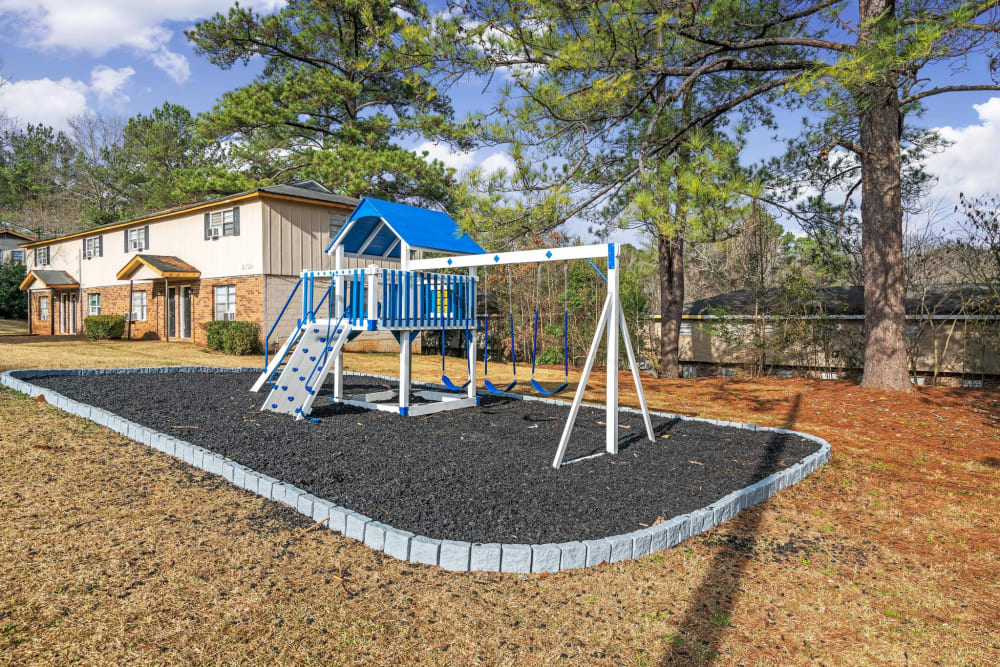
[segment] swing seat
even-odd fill
[[[452,381],[448,376],[443,374],[441,377],[442,384],[444,384],[449,390],[458,392],[464,390],[469,384],[471,380],[467,380],[464,384],[460,385],[455,385]]]
[[[564,381],[561,385],[552,390],[547,390],[533,378],[531,378],[530,382],[532,386],[536,391],[545,395],[556,395],[567,389],[569,385],[568,381]]]
[[[517,380],[515,379],[505,387],[503,389],[499,389],[492,383],[486,378],[484,381],[484,387],[490,392],[494,394],[499,395],[510,392],[517,384]]]

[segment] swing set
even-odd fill
[[[278,321],[265,338],[265,370],[251,389],[272,388],[261,410],[281,412],[306,420],[328,373],[333,376],[332,402],[413,417],[480,405],[480,392],[476,377],[477,349],[475,333],[481,323],[477,315],[478,267],[524,264],[537,265],[530,386],[544,396],[554,396],[569,388],[568,321],[568,261],[607,258],[607,294],[553,461],[553,468],[560,468],[603,337],[606,341],[605,450],[616,455],[619,447],[619,343],[624,344],[648,438],[655,438],[619,296],[617,261],[620,247],[613,243],[497,253],[487,253],[445,213],[366,197],[360,202],[325,251],[334,257],[334,270],[305,270],[280,312],[284,312],[302,284],[302,312],[293,330],[272,358],[267,347]],[[343,346],[354,337],[377,331],[390,331],[400,345],[399,389],[345,396]],[[554,389],[546,389],[535,377],[539,353],[538,342],[541,263],[564,262],[563,381]],[[421,332],[442,331],[442,383],[446,391],[413,388],[411,344]],[[464,332],[467,379],[460,385],[447,376],[445,340],[448,330]],[[484,393],[507,394],[518,385],[513,308],[509,314],[513,381],[500,389],[488,379],[489,344],[487,311],[484,317]],[[319,307],[315,305],[316,278],[331,281],[319,303],[331,298],[326,317],[318,316]],[[374,262],[397,261],[400,269],[383,268]],[[508,303],[512,306],[512,272],[508,268]],[[427,401],[411,406],[411,394]],[[360,266],[346,267],[348,257]],[[453,273],[458,269],[467,269],[467,276]]]
[[[538,393],[548,396],[557,395],[569,387],[568,322],[568,261],[563,266],[564,288],[563,338],[563,355],[564,377],[562,383],[552,389],[547,389],[535,378],[536,364],[538,353],[539,307],[541,268],[539,263],[536,272],[536,287],[531,358],[532,370],[529,382]],[[508,268],[508,300],[511,354],[513,378],[512,382],[502,389],[498,389],[489,379],[489,334],[488,297],[484,298],[484,370],[484,388],[494,394],[501,395],[510,392],[517,384],[516,354],[512,291],[512,273]],[[484,296],[488,293],[484,289]]]

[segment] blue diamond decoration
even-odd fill
[[[447,262],[450,266],[453,262],[453,260],[449,258]]]
[[[547,251],[546,253],[546,257],[549,258],[553,257],[552,256],[552,252],[551,251]]]
[[[499,257],[498,255],[495,255],[493,259],[494,259],[495,262],[498,262],[500,258]]]

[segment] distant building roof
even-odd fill
[[[29,241],[36,239],[36,235],[30,230],[17,224],[5,221],[0,221],[0,234],[8,234]]]
[[[291,197],[351,207],[356,206],[360,200],[356,198],[332,194],[316,181],[302,181],[302,185],[296,184],[265,186],[209,200],[181,205],[154,212],[129,220],[107,224],[87,229],[21,244],[22,247],[32,247],[56,241],[80,237],[126,227],[138,223],[185,212],[204,207],[233,202],[260,194],[271,195],[277,197]]]
[[[906,296],[906,313],[912,315],[997,314],[996,293],[988,284],[942,284],[929,286],[925,289],[909,291]],[[864,288],[857,286],[839,287],[817,287],[812,290],[812,297],[801,310],[803,315],[864,315]],[[696,316],[723,313],[730,315],[752,316],[755,312],[754,298],[751,290],[739,290],[690,302],[684,309],[684,314]],[[766,313],[781,309],[782,296],[779,290],[769,289],[762,296],[760,306]]]
[[[444,253],[465,254],[479,254],[485,252],[473,239],[461,230],[456,222],[446,213],[414,206],[364,197],[327,247],[327,252],[333,252],[337,246],[343,246],[345,254],[355,256],[379,259],[400,257],[400,240],[406,243],[412,248]]]

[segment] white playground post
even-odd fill
[[[331,278],[334,282],[334,296],[335,300],[334,313],[334,317],[338,319],[344,314],[346,306],[345,295],[344,277],[340,275],[336,275]],[[343,358],[343,351],[339,350],[334,363],[334,398],[339,400],[343,398],[343,373],[344,369]],[[344,251],[343,247],[337,247],[335,255],[335,269],[339,270],[343,269],[344,259]]]
[[[617,246],[612,246],[608,256],[607,287],[607,297],[609,304],[609,313],[607,319],[607,327],[606,408],[607,412],[606,421],[606,451],[611,454],[618,454],[618,345],[619,341],[618,336],[619,319],[617,315],[620,307],[620,301],[618,291],[619,284],[617,262]]]
[[[400,414],[404,414],[408,411],[410,404],[410,399],[412,368],[412,349],[409,329],[399,330],[400,358],[399,401]],[[410,271],[410,248],[408,243],[400,240],[400,267],[402,271]],[[410,314],[409,294],[402,304],[404,319]]]
[[[467,394],[468,398],[473,399],[477,398],[477,370],[476,366],[477,358],[477,348],[475,331],[471,335],[471,339],[469,338],[470,334],[466,330],[466,340],[468,363],[468,379]],[[476,290],[478,286],[477,271],[477,267],[469,267],[469,275],[472,279],[472,288],[470,291],[470,309],[475,318],[477,305]]]

